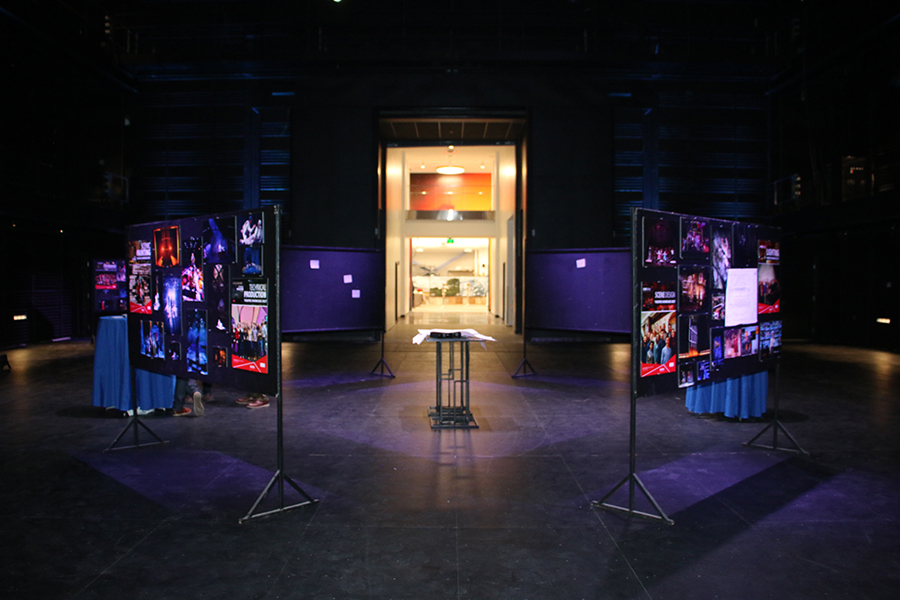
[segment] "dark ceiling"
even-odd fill
[[[524,118],[500,118],[480,119],[476,117],[447,119],[400,118],[384,118],[379,121],[379,131],[381,139],[388,143],[409,144],[441,142],[447,143],[466,144],[513,142],[519,140],[524,132],[525,122]]]

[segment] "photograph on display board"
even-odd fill
[[[202,242],[201,238],[190,238],[185,240],[184,247],[184,265],[182,271],[182,299],[187,302],[203,302],[205,298],[204,292],[203,259]]]
[[[704,259],[709,255],[710,247],[709,221],[705,219],[696,217],[682,217],[681,222],[681,257],[684,259],[694,259],[692,260]]]
[[[187,338],[185,352],[186,363],[188,372],[204,375],[208,374],[208,362],[207,347],[208,335],[206,326],[207,320],[206,310],[194,309],[186,309],[184,313]]]
[[[758,298],[758,314],[772,314],[780,312],[780,283],[779,278],[780,266],[771,264],[761,264],[758,268],[758,285],[759,289]]]
[[[713,293],[711,296],[711,318],[715,321],[723,321],[725,318],[725,294],[721,293]]]
[[[676,310],[677,297],[676,282],[646,281],[642,283],[642,311],[665,311]]]
[[[245,370],[263,374],[268,373],[268,307],[260,305],[232,304],[232,335],[231,362],[234,369]]]
[[[165,359],[164,330],[163,323],[154,321],[145,321],[140,321],[140,351],[141,355],[154,359]]]
[[[713,289],[719,291],[724,291],[726,287],[728,271],[732,266],[732,225],[729,223],[713,222],[712,227],[712,246],[711,250],[712,284]]]
[[[212,307],[214,311],[214,328],[220,331],[226,331],[230,320],[228,312],[227,302],[228,298],[227,294],[226,269],[224,265],[218,264],[212,265],[210,278],[211,282],[207,289],[208,305]]]
[[[780,242],[775,240],[767,239],[758,239],[758,260],[759,264],[780,264]],[[760,231],[761,235],[766,235],[769,231]]]
[[[235,262],[235,240],[236,232],[234,215],[228,217],[208,218],[203,231],[203,259],[210,264],[229,264]]]
[[[707,296],[709,289],[709,267],[681,266],[678,269],[678,280],[680,292],[680,302],[679,311],[683,313],[704,312],[708,311],[707,304],[708,300]]]
[[[151,279],[152,283],[151,294],[152,292],[152,312],[158,312],[161,310],[162,298],[164,287],[163,281],[166,270],[157,268],[152,270],[152,275]]]
[[[745,326],[740,328],[741,336],[741,356],[757,355],[759,348],[759,329],[757,325],[753,325],[751,326]]]
[[[691,361],[687,361],[685,362],[679,361],[677,370],[678,376],[678,387],[681,388],[690,387],[696,384],[696,372],[697,366],[695,362]]]
[[[650,311],[641,313],[641,378],[675,372],[676,356],[675,352],[677,324],[677,313],[673,311]]]
[[[119,269],[119,264],[118,266],[117,261],[110,260],[108,261],[94,261],[94,271],[101,272],[108,272],[117,273]]]
[[[215,368],[223,368],[227,367],[227,349],[223,347],[213,347],[212,352],[212,362]]]
[[[128,289],[130,308],[130,312],[137,314],[151,314],[152,310],[151,277],[151,267],[149,263],[135,263],[130,266],[131,272],[129,279]]]
[[[717,367],[721,365],[725,358],[725,349],[726,347],[725,332],[724,328],[720,327],[714,327],[710,329],[710,362],[713,367]]]
[[[95,279],[94,288],[97,290],[116,290],[118,284],[116,272],[100,272],[95,274]]]
[[[238,241],[240,266],[242,274],[246,276],[263,276],[263,252],[264,230],[263,213],[255,210],[244,217],[240,227]]]
[[[644,216],[644,243],[643,250],[644,266],[664,266],[668,267],[677,265],[680,236],[680,220],[678,216],[670,215]]]
[[[149,265],[152,259],[152,242],[148,240],[133,240],[128,242],[128,260],[129,264],[140,263],[146,263]]]
[[[678,354],[678,358],[690,358],[700,356],[706,356],[709,352],[709,319],[707,314],[697,314],[695,315],[680,315],[678,322],[678,335],[679,339]]]
[[[176,270],[162,273],[161,291],[159,293],[159,309],[164,315],[165,332],[169,335],[181,335],[181,293],[182,281],[180,276]]]
[[[757,226],[745,223],[735,223],[733,230],[733,240],[734,244],[733,261],[732,268],[755,268],[758,263],[758,255]]]
[[[154,230],[154,258],[153,262],[156,267],[172,267],[180,265],[180,247],[179,226],[171,226]]]
[[[724,329],[724,338],[725,346],[724,357],[726,360],[741,357],[741,341],[742,327],[732,327]]]
[[[175,362],[180,362],[182,358],[181,346],[180,342],[171,342],[168,346],[168,360]]]
[[[712,379],[711,378],[711,360],[698,360],[696,364],[697,369],[696,372],[696,382],[698,383]]]
[[[759,325],[760,330],[759,351],[760,358],[763,359],[781,352],[782,326],[782,321],[778,321],[764,322]]]

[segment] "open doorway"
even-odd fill
[[[493,240],[488,238],[412,238],[410,258],[411,290],[412,296],[410,304],[412,312],[486,312],[491,304],[490,265],[490,253]]]
[[[515,220],[517,187],[517,144],[499,143],[492,145],[474,145],[439,144],[410,146],[392,145],[382,151],[383,201],[385,220],[386,300],[386,323],[389,329],[400,318],[415,310],[480,310],[502,318],[509,325],[514,324],[515,315],[510,303],[515,297],[512,278],[508,276],[516,268],[511,263],[515,241],[509,224]],[[448,174],[437,171],[443,166],[452,166],[456,172]],[[438,286],[428,284],[429,278],[444,278]],[[438,305],[435,289],[443,292]]]

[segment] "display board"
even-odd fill
[[[633,335],[632,368],[637,372],[635,393],[640,397],[711,380],[721,380],[769,369],[781,355],[781,331],[780,230],[772,227],[643,209],[633,209],[632,283]]]
[[[130,226],[127,230],[129,327],[129,353],[132,365],[138,368],[269,394],[279,393],[280,343],[279,277],[280,211],[277,206]]]
[[[625,249],[598,249],[529,251],[526,256],[526,278],[525,327],[531,329],[549,329],[614,333],[631,333],[631,293],[625,282],[631,281],[631,258],[629,250]]]
[[[123,314],[128,312],[128,294],[126,261],[121,259],[92,260],[93,292],[93,311],[100,315]]]
[[[282,294],[283,316],[282,331],[286,333],[350,330],[384,330],[385,263],[383,251],[359,249],[283,246],[281,257],[283,278]]]

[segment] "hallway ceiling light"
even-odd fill
[[[452,157],[455,152],[454,145],[449,145],[447,152],[448,164],[443,166],[439,166],[436,170],[437,173],[447,175],[454,175],[464,173],[465,169],[462,167],[452,165]]]

